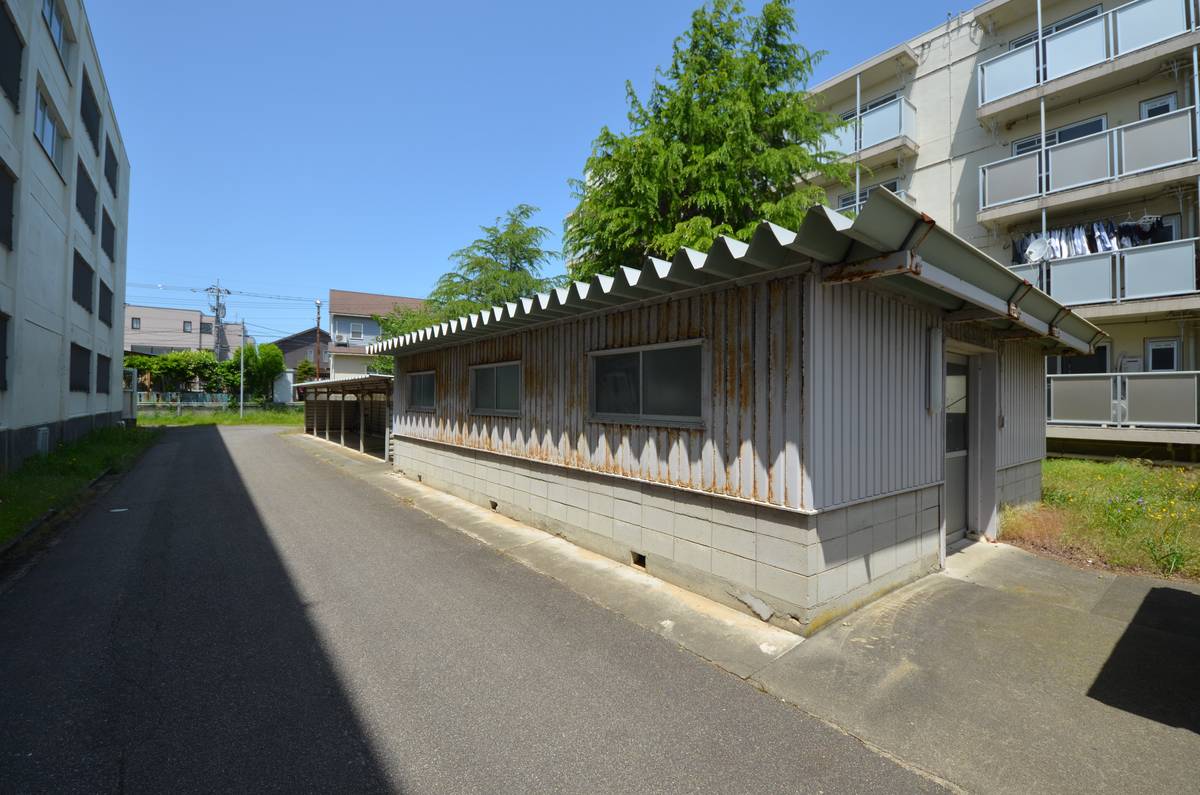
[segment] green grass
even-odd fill
[[[144,449],[153,443],[159,431],[137,428],[107,428],[95,431],[74,443],[62,446],[48,456],[28,459],[18,470],[0,476],[0,544],[4,543],[50,509],[66,507],[93,480],[109,468],[119,471],[128,467]]]
[[[244,417],[239,416],[238,410],[185,410],[180,416],[170,412],[155,413],[145,412],[139,413],[138,426],[151,426],[208,425],[212,424],[227,425],[278,425],[301,426],[303,422],[303,411],[290,409],[246,409]]]
[[[1143,571],[1165,576],[1200,578],[1200,470],[1155,465],[1131,460],[1104,462],[1064,459],[1043,462],[1043,501],[1039,504],[1006,510],[1002,517],[1002,538],[1016,543],[1079,560],[1088,559],[1115,569]]]

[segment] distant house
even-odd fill
[[[303,331],[284,337],[273,342],[283,352],[286,369],[295,370],[302,360],[315,361],[317,339],[319,334],[321,349],[321,361],[318,367],[318,378],[324,378],[329,375],[330,363],[331,338],[328,332],[311,327]]]
[[[219,359],[225,359],[245,342],[254,343],[253,338],[246,335],[244,323],[225,323],[221,325],[219,337],[214,317],[193,309],[185,309],[144,306],[125,304],[124,352],[157,355],[184,350],[212,350]]]
[[[396,307],[419,309],[425,302],[421,299],[408,297],[330,289],[329,297],[330,332],[333,338],[335,348],[361,348],[378,341],[381,329],[372,316],[388,314]]]

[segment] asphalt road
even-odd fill
[[[34,563],[0,581],[0,791],[288,791],[527,792],[532,791],[897,792],[935,789],[934,785],[818,721],[325,463],[269,428],[172,428],[127,476],[68,528]]]

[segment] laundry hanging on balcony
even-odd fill
[[[1061,259],[1171,241],[1173,237],[1172,229],[1164,224],[1160,216],[1145,215],[1139,220],[1128,219],[1115,222],[1111,219],[1048,229],[1046,235],[1050,260]],[[1019,265],[1026,264],[1025,254],[1031,243],[1043,236],[1039,231],[1013,239],[1012,244],[1012,263]]]

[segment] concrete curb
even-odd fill
[[[451,528],[466,535],[542,575],[554,579],[585,598],[665,638],[740,678],[747,679],[804,641],[802,637],[654,577],[644,571],[587,550],[553,534],[526,525],[453,496],[405,478],[381,467],[382,461],[307,435],[290,437],[308,446],[318,458],[392,495]]]

